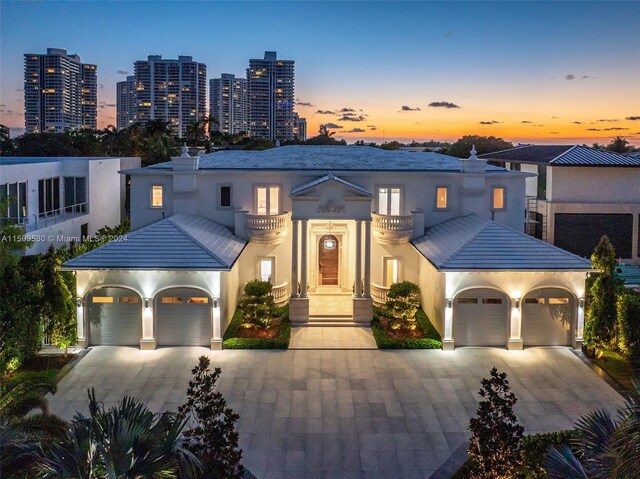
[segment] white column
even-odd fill
[[[356,243],[355,270],[354,297],[358,298],[362,298],[361,285],[362,279],[361,275],[362,245],[362,220],[356,220],[356,237],[355,239]]]
[[[292,257],[291,290],[291,298],[298,298],[298,231],[298,220],[292,220]]]
[[[304,219],[306,220],[301,220],[301,253],[300,257],[301,267],[301,288],[300,297],[307,298],[307,226],[308,220]]]
[[[371,276],[370,278],[371,270],[371,220],[364,220],[365,230],[364,236],[365,234],[364,269],[364,297],[369,298],[371,297]]]

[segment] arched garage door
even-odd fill
[[[138,294],[128,289],[116,287],[107,287],[93,290],[87,297],[89,340],[90,345],[106,345],[139,346],[141,334],[142,301]]]
[[[156,303],[156,340],[158,346],[210,346],[212,334],[211,317],[212,309],[211,298],[201,290],[190,288],[176,288],[164,291],[157,296]]]
[[[507,337],[509,302],[505,294],[489,289],[474,289],[462,292],[454,299],[453,312],[453,337],[455,346],[506,346]]]
[[[553,288],[545,288],[531,292],[525,296],[522,307],[522,336],[524,346],[551,346],[570,345],[575,303],[572,295],[565,290]]]

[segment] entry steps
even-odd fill
[[[359,326],[354,321],[352,315],[310,315],[308,321],[291,322],[293,326],[313,327],[348,327]]]

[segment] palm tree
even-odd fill
[[[333,131],[329,131],[326,124],[321,124],[319,128],[319,136],[322,136],[328,138],[332,137],[336,133]]]
[[[173,132],[171,128],[171,123],[160,119],[154,119],[148,121],[145,125],[144,129],[144,133],[149,136],[153,136],[158,134],[165,135],[171,135]]]
[[[192,146],[197,147],[200,140],[204,138],[204,127],[205,125],[203,121],[193,121],[188,124],[186,130],[186,138],[187,142],[192,141]]]

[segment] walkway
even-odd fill
[[[481,378],[487,377],[492,366],[508,373],[511,386],[518,398],[515,411],[527,433],[554,431],[570,428],[579,416],[598,408],[614,409],[622,398],[566,348],[536,348],[519,351],[485,348],[464,348],[453,351],[375,351],[365,350],[213,351],[203,348],[167,348],[151,351],[122,347],[96,347],[59,382],[57,394],[49,399],[51,412],[70,420],[76,410],[87,411],[87,388],[95,386],[97,398],[110,407],[125,394],[139,396],[153,411],[174,410],[184,401],[188,381],[199,356],[205,354],[212,359],[212,366],[223,368],[219,386],[231,406],[240,416],[238,427],[244,463],[257,478],[427,478],[457,449],[467,443],[469,418],[475,415]]]
[[[313,326],[301,326],[299,327],[293,327],[289,349],[378,349],[370,327],[358,326],[321,327]]]

